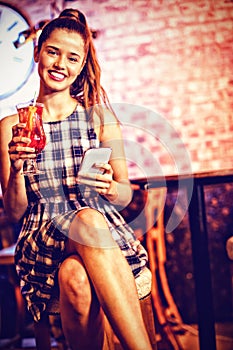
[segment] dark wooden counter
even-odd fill
[[[198,321],[200,350],[216,350],[216,345],[215,322],[213,308],[212,288],[208,244],[208,237],[206,217],[204,191],[204,187],[208,185],[233,182],[233,169],[221,169],[217,170],[189,174],[161,176],[135,179],[131,180],[132,184],[138,185],[142,189],[165,187],[170,188],[177,188],[179,193],[179,188],[186,188],[188,203],[187,208],[189,215],[189,220],[191,235],[192,251],[196,297]],[[170,221],[170,228],[176,224]]]

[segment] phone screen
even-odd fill
[[[110,158],[111,152],[112,152],[111,148],[93,148],[85,151],[80,167],[79,174],[96,173],[100,173],[101,171],[100,169],[95,167],[95,164],[108,163]]]

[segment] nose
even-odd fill
[[[59,69],[64,69],[65,65],[65,57],[61,55],[59,55],[54,63],[54,66]]]

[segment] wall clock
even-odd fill
[[[24,31],[29,29],[30,25],[29,21],[21,11],[15,7],[9,4],[0,1],[0,58],[1,62],[0,67],[0,99],[3,99],[11,95],[21,88],[25,84],[33,69],[34,63],[33,54],[34,48],[34,44],[33,40],[28,40],[22,45],[17,46],[17,42],[20,32]]]

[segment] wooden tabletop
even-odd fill
[[[0,265],[5,265],[14,264],[14,254],[16,245],[14,244],[6,248],[0,250]]]
[[[194,173],[173,174],[153,176],[150,176],[146,178],[135,178],[131,179],[131,183],[138,185],[142,188],[146,186],[149,187],[164,187],[176,185],[179,183],[188,183],[193,184],[191,183],[196,182],[199,184],[213,184],[227,182],[233,182],[233,168],[228,169],[222,169],[212,170]]]

